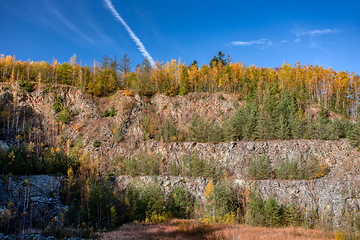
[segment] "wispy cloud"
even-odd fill
[[[66,18],[57,10],[53,7],[49,5],[48,9],[61,21],[61,23],[71,30],[71,31],[79,37],[93,45],[96,45],[95,41],[84,33],[71,22]]]
[[[260,40],[244,41],[234,41],[228,44],[230,46],[243,46],[260,45],[272,45],[272,42],[267,39],[258,39]]]
[[[319,30],[302,31],[296,32],[297,37],[302,36],[318,36],[326,34],[330,34],[339,33],[343,31],[339,29],[320,29],[322,30],[317,29]]]
[[[138,37],[135,34],[132,30],[127,24],[124,20],[119,14],[114,7],[111,1],[112,0],[104,0],[104,3],[105,1],[107,7],[118,21],[123,25],[130,36],[138,47],[139,50],[145,58],[147,58],[152,66],[155,66],[155,61],[147,51],[145,47]]]

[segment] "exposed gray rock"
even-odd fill
[[[265,156],[269,158],[272,167],[274,168],[278,159],[285,159],[287,158],[302,161],[310,158],[311,155],[315,156],[322,164],[326,165],[331,169],[343,169],[342,166],[360,163],[360,156],[358,151],[350,146],[347,139],[334,141],[305,140],[270,141],[250,142],[235,142],[214,144],[208,143],[182,142],[176,142],[164,143],[151,140],[140,142],[137,149],[131,151],[124,146],[118,146],[122,154],[128,157],[133,156],[141,152],[146,151],[150,154],[161,154],[165,160],[165,164],[169,166],[174,162],[181,160],[184,156],[188,155],[192,152],[196,152],[200,158],[209,160],[213,158],[219,162],[221,166],[228,168],[234,178],[243,179],[247,178],[246,170],[252,156]]]
[[[128,188],[132,184],[135,182],[142,185],[153,184],[157,181],[157,183],[163,188],[165,195],[169,195],[173,189],[179,186],[190,191],[188,192],[197,199],[200,200],[204,199],[204,194],[205,190],[208,180],[201,178],[178,177],[172,176],[160,176],[156,177],[148,176],[136,177],[136,178],[128,176],[120,176],[115,179],[116,186],[120,190],[124,190]]]
[[[0,205],[2,210],[5,210],[11,202],[14,208],[16,208],[19,215],[24,214],[25,218],[25,226],[35,226],[39,223],[49,223],[53,217],[57,216],[62,211],[63,207],[61,203],[59,193],[61,186],[61,181],[62,177],[51,176],[47,175],[37,175],[33,176],[2,176],[0,180]]]
[[[5,141],[1,140],[0,141],[0,149],[2,149],[7,150],[9,147],[6,143]]]
[[[339,227],[344,216],[345,211],[349,209],[357,211],[360,210],[360,185],[356,184],[351,176],[346,175],[339,179],[332,179],[326,178],[322,179],[310,180],[255,180],[233,179],[233,186],[239,196],[243,196],[245,190],[259,192],[263,199],[267,200],[269,196],[273,196],[279,204],[287,205],[292,201],[307,215],[313,207],[317,211],[322,219],[328,218],[332,219],[332,223],[334,227]],[[165,194],[169,195],[172,190],[177,186],[188,189],[190,194],[200,201],[206,197],[204,195],[208,180],[201,178],[175,177],[165,176],[159,176],[155,179],[163,189]],[[118,176],[115,181],[117,188],[123,190],[127,188],[135,182],[138,184],[154,184],[154,177],[148,176],[138,177]]]

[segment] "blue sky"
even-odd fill
[[[278,67],[284,62],[293,64],[298,61],[302,64],[317,64],[337,70],[352,71],[360,75],[360,3],[354,0],[302,1],[196,1],[185,0],[181,1],[163,0],[154,1],[144,0],[118,1],[112,0],[113,7],[143,45],[153,59],[166,62],[176,58],[189,64],[196,59],[200,65],[208,63],[219,50],[230,56],[232,60],[264,67]],[[34,61],[44,60],[50,62],[54,56],[59,62],[67,62],[73,54],[77,54],[79,63],[91,65],[94,59],[101,62],[102,56],[106,54],[111,58],[115,53],[119,59],[125,52],[130,56],[133,68],[145,58],[122,23],[116,18],[103,0],[10,0],[0,0],[0,54],[15,55],[20,60],[30,59]]]

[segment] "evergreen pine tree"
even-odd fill
[[[210,130],[209,137],[209,142],[216,144],[217,143],[221,142],[223,139],[223,131],[216,122],[214,126],[213,124]]]
[[[256,138],[260,140],[266,140],[268,134],[267,133],[267,123],[268,119],[266,115],[267,115],[265,111],[262,108],[259,112],[258,119],[255,131],[256,131]]]
[[[283,139],[285,139],[289,137],[292,137],[295,127],[297,123],[296,119],[297,107],[295,99],[293,98],[287,89],[285,89],[280,93],[280,97],[279,104],[276,106],[274,118],[277,119],[277,134],[278,138]]]
[[[263,109],[262,110],[264,113],[264,118],[265,122],[264,123],[264,127],[266,134],[264,138],[264,139],[268,140],[277,138],[276,137],[276,122],[278,121],[279,115],[278,117],[278,113],[276,110],[278,103],[276,100],[275,96],[269,92],[267,92],[264,97],[262,104]]]
[[[266,225],[270,227],[277,227],[280,223],[280,217],[279,207],[274,197],[272,196],[270,196],[267,201],[264,207],[264,210],[266,218]]]
[[[289,204],[286,209],[285,213],[286,221],[290,226],[297,226],[299,224],[300,216],[300,215],[297,208],[296,207],[295,203],[291,200]]]
[[[259,193],[250,193],[250,197],[249,202],[246,209],[246,222],[251,225],[254,226],[263,226],[265,222],[264,209],[264,204],[262,199]]]
[[[283,113],[280,113],[279,118],[277,124],[277,138],[281,140],[283,140],[290,136],[291,130],[290,125],[286,117],[284,117]]]
[[[353,147],[358,147],[358,150],[360,150],[360,120],[358,120],[351,131],[349,133],[349,137],[350,145]]]
[[[305,116],[305,115],[302,108],[300,107],[295,116],[293,126],[293,137],[297,139],[299,139],[303,138],[304,134],[306,121]]]
[[[328,111],[322,107],[319,115],[316,122],[315,127],[315,139],[327,140],[329,139],[330,129],[331,125],[330,127],[328,116]]]
[[[225,120],[225,124],[223,125],[224,135],[226,136],[224,136],[227,141],[232,141],[241,140],[243,139],[244,131],[245,120],[246,112],[245,114],[246,109],[242,106],[241,109],[237,110],[233,116],[229,117]]]
[[[311,110],[309,107],[308,112],[306,115],[305,124],[304,139],[316,139],[316,136],[314,134],[314,124],[312,116]]]
[[[244,131],[243,129],[244,136],[244,140],[254,140],[255,138],[255,132],[257,124],[258,112],[258,107],[255,102],[256,101],[252,101],[248,104],[247,108],[247,112],[248,114],[246,119],[245,122]]]

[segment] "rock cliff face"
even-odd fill
[[[47,226],[53,218],[58,216],[63,209],[60,199],[59,193],[61,186],[61,181],[62,177],[43,175],[39,175],[35,176],[3,176],[0,180],[0,215],[7,209],[11,210],[14,218],[17,213],[27,214],[26,221],[21,223],[26,227]]]
[[[167,164],[171,164],[172,162],[181,160],[183,156],[190,154],[191,152],[195,152],[203,159],[213,159],[219,162],[223,166],[229,169],[232,177],[237,178],[246,178],[246,169],[252,157],[267,156],[274,168],[278,159],[295,159],[299,161],[310,158],[311,155],[315,156],[322,164],[326,164],[331,169],[339,169],[346,170],[342,166],[347,166],[352,164],[356,165],[360,163],[360,156],[356,149],[351,147],[346,139],[334,141],[301,140],[250,142],[235,142],[214,144],[208,143],[185,142],[163,143],[155,141],[146,141],[140,143],[136,152],[146,151],[153,154],[161,153]],[[126,149],[120,149],[122,153],[126,154]]]
[[[273,196],[279,203],[287,205],[291,200],[305,212],[309,212],[313,208],[318,212],[323,221],[330,221],[335,227],[339,227],[346,211],[360,210],[360,159],[358,151],[350,146],[346,139],[337,141],[325,141],[303,140],[259,142],[236,142],[215,144],[187,142],[183,143],[161,143],[154,141],[142,142],[137,151],[147,151],[151,153],[161,153],[167,163],[178,160],[192,152],[198,153],[201,158],[208,159],[214,158],[229,169],[234,186],[240,196],[247,190],[259,192],[263,199]],[[305,159],[314,154],[322,163],[328,165],[330,170],[324,178],[312,180],[248,180],[246,176],[246,169],[250,160],[253,155],[267,155],[273,167],[279,158],[300,159]],[[160,176],[158,180],[166,193],[170,193],[172,189],[178,185],[188,189],[191,194],[200,200],[204,198],[205,187],[208,181],[202,178],[196,179],[165,176]],[[116,181],[119,188],[125,188],[133,181],[132,177],[120,176]],[[151,183],[151,177],[141,177],[138,182],[146,184]]]
[[[163,95],[155,95],[149,100],[139,95],[127,96],[121,91],[110,97],[100,99],[84,94],[81,90],[69,87],[60,88],[51,93],[47,93],[42,89],[38,89],[32,93],[15,92],[1,85],[0,92],[1,104],[31,108],[32,116],[11,122],[5,119],[1,129],[3,133],[0,144],[4,149],[17,142],[7,137],[14,137],[23,122],[33,122],[30,126],[39,128],[47,135],[42,139],[49,139],[57,145],[61,138],[73,143],[80,138],[85,148],[93,156],[104,156],[110,160],[117,154],[129,157],[145,151],[149,154],[161,154],[163,166],[169,166],[176,161],[181,161],[182,157],[195,151],[201,159],[219,161],[220,166],[228,169],[235,186],[240,194],[246,189],[259,191],[264,199],[271,195],[279,202],[286,203],[292,200],[304,209],[310,210],[313,205],[323,217],[331,216],[334,225],[338,226],[346,209],[360,210],[360,154],[348,144],[347,140],[327,141],[305,140],[215,143],[175,142],[166,143],[153,140],[143,141],[141,123],[144,112],[151,112],[163,119],[170,118],[179,129],[186,132],[193,113],[197,112],[206,119],[221,123],[226,116],[234,113],[236,106],[242,104],[235,96],[224,94],[193,93],[185,96],[168,97]],[[0,180],[0,206],[3,212],[9,202],[13,202],[18,209],[25,210],[36,216],[42,216],[42,209],[48,209],[47,220],[58,214],[62,207],[58,195],[60,178],[48,176],[23,176]],[[300,161],[310,158],[310,154],[316,156],[321,163],[329,166],[330,172],[323,178],[309,181],[247,180],[247,167],[252,156],[267,156],[273,168],[279,159],[296,159]],[[177,184],[189,189],[192,194],[199,199],[203,198],[207,180],[165,176],[159,176],[160,181],[167,192]],[[53,108],[56,96],[61,96],[63,109],[68,108],[71,114],[70,123],[54,128],[57,116]],[[131,183],[132,177],[121,176],[116,179],[117,186],[124,189]],[[114,131],[117,127],[124,134],[124,141],[118,143],[114,139]],[[116,112],[116,117],[101,118],[104,110],[109,110],[113,106]],[[100,147],[93,147],[94,140],[102,142]],[[142,177],[140,181],[149,182],[151,177]],[[50,137],[55,134],[59,136]]]
[[[303,180],[284,181],[274,180],[255,180],[233,179],[233,187],[235,188],[238,199],[242,200],[246,191],[254,191],[259,193],[264,200],[271,196],[275,198],[279,204],[288,205],[292,200],[305,214],[309,214],[312,208],[318,213],[322,221],[336,228],[341,226],[342,221],[345,217],[345,213],[350,212],[358,212],[360,209],[360,187],[358,178],[348,176],[344,176],[337,180],[331,179]],[[167,195],[176,187],[179,186],[188,190],[191,195],[201,202],[205,197],[205,191],[208,181],[203,178],[189,178],[165,176],[160,176],[156,179]],[[118,176],[115,181],[117,188],[122,190],[127,188],[136,180],[132,177],[126,176]],[[138,184],[154,184],[154,178],[150,177],[140,177],[136,178]]]

